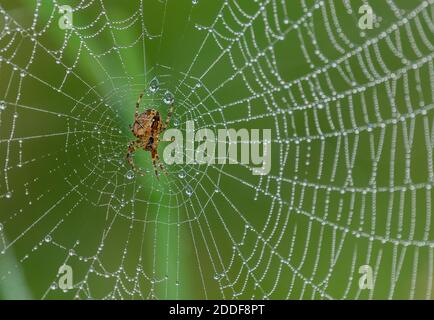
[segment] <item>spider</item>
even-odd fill
[[[144,112],[139,114],[139,107],[144,93],[141,93],[136,104],[134,122],[132,126],[129,126],[132,132],[137,139],[137,140],[129,142],[127,155],[126,157],[128,162],[135,171],[144,175],[143,171],[141,172],[135,165],[132,158],[132,154],[139,149],[142,148],[146,151],[151,152],[152,162],[157,180],[158,178],[158,171],[157,162],[162,172],[167,173],[159,158],[157,148],[160,140],[159,135],[167,129],[174,109],[174,103],[171,104],[167,117],[164,123],[163,122],[160,113],[154,109],[148,109]],[[170,141],[174,141],[173,137]]]

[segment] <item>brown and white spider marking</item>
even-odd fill
[[[139,114],[139,106],[142,99],[143,93],[141,93],[136,104],[134,122],[130,128],[137,140],[130,142],[128,146],[127,161],[135,171],[144,174],[144,172],[139,170],[135,165],[132,158],[132,154],[139,149],[143,147],[143,150],[151,152],[152,162],[157,178],[158,178],[158,173],[157,162],[161,170],[166,173],[166,172],[159,158],[157,149],[160,140],[159,135],[167,129],[174,109],[174,103],[171,104],[167,117],[164,123],[163,122],[160,113],[154,109],[148,109],[144,112]],[[174,141],[173,137],[171,141]]]

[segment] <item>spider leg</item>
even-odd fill
[[[138,141],[133,141],[129,143],[128,147],[128,151],[126,157],[127,160],[131,167],[138,173],[142,175],[145,175],[145,172],[136,167],[136,166],[133,161],[132,156],[133,153],[142,146],[142,144],[140,140],[136,140]]]
[[[163,171],[166,176],[167,174],[167,172],[161,161],[159,157],[158,153],[157,151],[155,155],[156,159],[157,163],[158,163],[161,170],[162,171]]]
[[[174,142],[175,141],[175,137],[171,137],[171,139],[163,139],[158,141],[162,142],[160,141],[165,142]]]
[[[156,161],[158,157],[158,155],[156,149],[152,149],[152,164],[154,168],[155,174],[157,178],[158,180],[159,178],[158,170],[157,166]]]
[[[160,131],[161,132],[162,132],[167,128],[169,124],[174,111],[175,107],[174,103],[172,103],[168,112],[168,114],[165,122]]]
[[[136,101],[135,112],[135,120],[138,116],[138,112],[141,101],[143,96],[143,91],[139,96],[137,103]]]

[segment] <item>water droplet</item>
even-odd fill
[[[12,197],[12,193],[11,192],[7,192],[5,195],[6,198],[9,199]]]
[[[186,195],[190,197],[193,193],[193,189],[192,187],[188,185],[185,190]]]
[[[0,101],[0,110],[5,110],[6,109],[6,105],[4,101]]]
[[[56,290],[57,288],[57,284],[56,283],[52,283],[51,287],[50,285],[51,290]]]
[[[150,83],[149,85],[149,89],[151,93],[154,93],[158,91],[159,89],[159,82],[157,78],[153,78]]]
[[[3,225],[4,224],[0,223],[0,233],[3,229]]]
[[[47,235],[44,240],[45,240],[45,242],[49,243],[50,241],[51,243],[52,239],[50,235]]]
[[[178,173],[178,177],[182,179],[184,179],[186,176],[186,172],[183,170],[182,170]]]
[[[166,94],[165,92],[163,100],[165,104],[170,105],[174,103],[174,97],[172,93],[168,91],[166,91]]]
[[[192,4],[195,5],[200,1],[198,0],[192,0]]]
[[[22,78],[26,76],[26,72],[24,71],[23,70],[20,74],[20,78],[21,76]]]
[[[180,119],[175,118],[173,121],[173,125],[176,127],[178,127],[180,123],[179,120]]]
[[[221,279],[223,275],[218,273],[214,274],[214,278],[213,276],[214,280],[220,280]]]
[[[126,176],[127,179],[131,180],[133,179],[135,175],[133,171],[132,170],[128,170],[130,171],[127,171]]]

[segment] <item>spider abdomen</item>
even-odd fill
[[[149,109],[144,112],[138,115],[132,127],[132,131],[135,136],[139,138],[151,135],[154,131],[160,127],[161,120],[159,112],[154,109]]]

